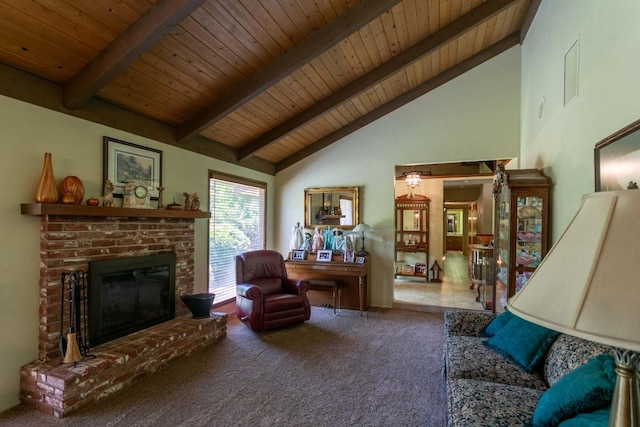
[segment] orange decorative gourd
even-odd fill
[[[82,202],[84,195],[84,187],[82,182],[79,177],[73,176],[67,176],[62,182],[60,186],[60,192],[63,204],[74,204],[78,205]]]
[[[86,204],[89,206],[97,206],[99,205],[99,201],[97,198],[91,197],[86,200]]]

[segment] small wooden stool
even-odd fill
[[[337,281],[323,280],[310,280],[310,289],[313,290],[326,291],[331,290],[333,298],[333,310],[335,316],[337,306],[341,310],[341,300],[342,294],[341,283]]]

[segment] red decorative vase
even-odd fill
[[[54,175],[52,166],[51,153],[45,153],[43,169],[41,175],[35,194],[35,200],[39,203],[55,203],[59,200],[59,195]]]

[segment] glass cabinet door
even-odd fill
[[[508,299],[521,289],[541,262],[546,254],[547,246],[548,203],[550,180],[537,169],[507,170],[499,167],[494,184],[495,213],[494,248],[495,261],[494,266],[494,312],[501,312],[505,310]]]
[[[508,295],[508,288],[510,268],[510,244],[511,238],[510,231],[511,195],[507,186],[498,196],[496,200],[496,220],[495,255],[496,270],[495,275],[495,294],[494,299],[495,309],[497,312],[502,311],[505,306]]]
[[[544,209],[544,199],[540,197],[531,196],[533,197],[518,197],[517,228],[515,239],[516,244],[515,263],[516,268],[515,287],[515,292],[519,291],[529,278],[535,269],[541,262],[543,254],[542,248],[543,224],[543,218],[542,213]]]

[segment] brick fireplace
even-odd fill
[[[205,319],[193,319],[180,299],[180,295],[194,293],[194,218],[207,218],[209,213],[191,213],[114,208],[94,208],[31,204],[22,206],[23,214],[41,216],[40,266],[39,359],[23,367],[21,371],[21,399],[24,404],[58,417],[64,417],[120,389],[177,357],[222,339],[226,334],[226,315],[222,314]],[[96,358],[85,358],[76,364],[63,365],[59,347],[61,322],[68,327],[68,311],[63,310],[61,303],[64,287],[61,281],[62,274],[78,270],[88,271],[89,261],[149,255],[174,251],[176,256],[175,301],[175,319],[91,348],[88,352]]]

